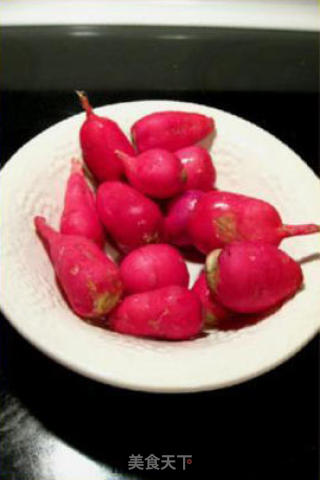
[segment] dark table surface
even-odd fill
[[[300,352],[275,370],[249,382],[223,390],[193,394],[171,395],[132,392],[99,384],[73,373],[48,359],[19,336],[1,315],[0,418],[0,480],[103,480],[135,478],[250,479],[316,479],[318,470],[319,366],[319,337],[315,338]],[[1,96],[1,130],[2,162],[6,161],[22,144],[47,127],[79,111],[79,106],[71,89],[81,87],[89,89],[93,105],[145,98],[163,98],[197,102],[224,109],[250,120],[269,131],[293,148],[315,172],[319,174],[319,111],[317,35],[310,33],[237,31],[221,29],[101,28],[84,27],[56,28],[42,29],[9,28],[3,30],[3,76]],[[128,470],[129,455],[192,455],[192,462],[184,470]]]

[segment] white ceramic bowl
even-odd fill
[[[46,216],[51,224],[57,227],[62,207],[64,189],[70,166],[69,158],[79,154],[78,132],[85,115],[80,114],[56,124],[31,140],[12,157],[1,172],[1,307],[8,319],[21,335],[46,354],[72,370],[99,381],[127,388],[157,392],[184,392],[214,389],[238,383],[259,375],[278,365],[296,352],[317,333],[320,321],[320,235],[290,239],[282,242],[282,248],[298,260],[310,257],[303,265],[305,288],[273,315],[254,325],[238,330],[225,332],[211,330],[207,336],[192,341],[176,342],[157,341],[130,337],[91,326],[77,318],[66,305],[55,283],[53,271],[42,245],[34,232],[33,217],[40,214]],[[254,196],[272,202],[279,210],[286,223],[320,223],[320,181],[295,153],[273,136],[249,122],[223,111],[196,104],[167,101],[139,101],[112,105],[96,109],[97,113],[106,115],[118,122],[127,134],[133,121],[146,114],[161,110],[177,110],[194,111],[215,117],[218,133],[212,148],[213,157],[218,173],[218,187]],[[201,266],[189,264],[192,282],[196,277]]]

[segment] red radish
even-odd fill
[[[176,340],[185,340],[196,336],[200,331],[202,326],[201,309],[201,305],[199,300],[195,294],[184,287],[175,285],[165,287],[155,290],[149,292],[139,293],[126,297],[123,301],[112,313],[109,318],[111,330],[112,329],[118,332],[136,336]]]
[[[79,316],[86,318],[99,318],[105,316],[118,302],[122,292],[122,286],[119,269],[90,239],[75,235],[65,235],[57,232],[47,225],[45,218],[37,216],[34,220],[37,231],[47,246],[56,275],[71,307]]]
[[[154,198],[163,199],[171,197],[182,191],[186,180],[186,172],[177,156],[172,153],[162,149],[153,149],[142,153],[135,157],[129,155],[121,151],[116,152],[123,163],[126,175],[131,185],[139,191]]]
[[[238,240],[259,241],[277,245],[285,238],[298,235],[302,235],[320,232],[320,226],[312,224],[308,225],[283,225],[280,215],[274,207],[265,201],[234,193],[219,191],[213,191],[207,193],[200,199],[190,217],[189,226],[189,232],[193,245],[197,247],[202,253],[208,253],[217,248],[220,248],[229,243]]]
[[[196,281],[192,289],[193,292],[196,293],[199,298],[202,305],[202,309],[205,326],[210,328],[214,327],[218,327],[222,325],[227,320],[229,320],[232,315],[232,313],[216,301],[211,294],[207,281],[205,272],[202,272]]]
[[[163,232],[163,217],[159,208],[154,202],[131,187],[121,182],[106,182],[99,186],[97,193],[97,206],[98,214],[107,231],[118,245],[123,252],[128,252],[140,246],[151,243],[157,243],[161,240]]]
[[[217,301],[230,310],[241,313],[258,313],[275,307],[294,295],[301,286],[303,279],[303,275],[300,265],[284,252],[273,245],[256,242],[236,242],[226,246],[223,250],[215,250],[206,259],[206,273],[209,286],[214,297]]]
[[[190,190],[180,195],[171,201],[168,206],[168,211],[165,219],[164,228],[166,241],[179,246],[187,246],[192,244],[192,242],[188,232],[188,224],[189,218],[198,201],[204,194],[204,192],[196,190]]]
[[[184,147],[190,146],[206,137],[213,131],[215,127],[213,119],[201,114],[195,113],[176,111],[166,111],[162,112],[156,112],[143,117],[133,124],[131,130],[131,134],[133,141],[140,153],[153,148],[162,148],[173,152]]]
[[[185,263],[179,251],[167,244],[158,244],[154,245],[148,245],[138,248],[127,255],[120,266],[120,272],[124,287],[124,291],[131,294],[148,291],[171,285],[179,285],[187,287],[189,282],[189,274]]]
[[[213,189],[216,178],[216,171],[209,153],[203,147],[197,146],[191,146],[179,150],[175,152],[176,156],[180,159],[186,171],[186,175],[187,179],[183,189],[187,190],[196,189],[204,191],[208,191]]]
[[[91,171],[98,181],[102,182],[108,180],[117,180],[123,175],[123,167],[115,153],[115,150],[120,150],[130,155],[134,155],[134,149],[125,135],[116,123],[108,118],[99,116],[94,113],[87,97],[85,93],[81,91],[76,91],[79,97],[83,108],[86,112],[86,119],[83,124],[80,131],[80,141],[84,160]]]
[[[98,246],[102,247],[104,243],[104,236],[103,227],[99,219],[96,209],[95,197],[93,193],[90,189],[85,179],[81,165],[79,161],[73,159],[72,164],[71,173],[68,180],[65,195],[64,209],[61,217],[60,228],[61,233],[66,234],[78,235],[86,237],[95,242]]]

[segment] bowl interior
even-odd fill
[[[33,219],[34,215],[44,215],[53,226],[58,226],[63,203],[64,190],[70,167],[70,157],[80,155],[78,132],[85,115],[81,114],[63,121],[40,134],[18,151],[7,164],[1,174],[1,201],[2,275],[1,306],[9,320],[22,335],[53,358],[76,371],[100,381],[130,388],[153,391],[190,391],[216,388],[239,382],[264,372],[283,361],[304,345],[318,331],[320,316],[320,274],[319,235],[286,240],[281,247],[298,260],[304,259],[305,288],[274,314],[255,324],[241,329],[225,331],[210,330],[202,337],[195,340],[182,342],[169,342],[140,339],[118,334],[89,325],[75,316],[66,305],[56,285],[52,268],[42,245],[34,232]],[[221,189],[247,194],[269,201],[277,207],[286,223],[320,223],[320,181],[295,153],[271,135],[252,124],[223,111],[195,104],[165,101],[140,101],[106,106],[95,110],[118,122],[128,135],[132,123],[141,116],[157,110],[180,110],[200,112],[215,117],[218,132],[210,151],[218,174],[217,186]],[[189,261],[188,266],[193,284],[202,266]]]

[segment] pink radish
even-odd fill
[[[85,179],[80,162],[73,159],[71,173],[68,180],[65,195],[64,208],[61,219],[60,226],[60,233],[84,236],[95,242],[98,246],[102,247],[105,241],[104,236],[103,227],[99,219],[96,209],[95,197],[93,193],[90,189]]]
[[[117,151],[119,157],[123,162],[126,175],[132,186],[142,193],[158,199],[163,199],[171,197],[182,191],[186,180],[186,172],[177,156],[172,153],[162,149],[151,149],[135,157],[129,155],[123,152]]]
[[[196,293],[199,298],[202,305],[202,309],[205,326],[210,328],[215,327],[219,328],[228,320],[232,317],[232,313],[216,301],[211,294],[207,281],[205,272],[202,272],[196,281],[192,289],[193,292]]]
[[[177,150],[194,144],[201,140],[213,132],[215,127],[213,119],[201,114],[177,111],[166,111],[162,112],[156,112],[141,118],[131,127],[131,135],[134,143],[140,152],[155,148],[162,148],[173,152]]]
[[[280,215],[274,207],[267,202],[257,199],[234,193],[219,191],[213,191],[205,194],[198,202],[190,217],[188,230],[194,246],[204,253],[208,253],[216,248],[220,248],[229,243],[238,240],[259,241],[277,245],[285,238],[298,235],[303,235],[320,232],[320,226],[312,224],[304,225],[283,225]]]
[[[120,150],[130,155],[134,155],[134,149],[125,135],[116,123],[108,118],[99,116],[94,113],[87,97],[85,93],[81,91],[76,91],[79,97],[83,108],[86,112],[86,119],[83,124],[80,131],[80,141],[84,160],[87,165],[98,181],[102,182],[108,180],[117,180],[122,176],[123,172],[122,164],[115,154],[115,150]]]
[[[123,252],[127,252],[146,244],[160,242],[163,234],[163,217],[159,208],[154,202],[126,184],[119,182],[105,182],[99,186],[97,193],[97,208],[99,216],[107,231]]]
[[[169,203],[164,225],[165,237],[168,242],[180,246],[187,246],[192,244],[192,242],[188,232],[188,223],[191,213],[194,209],[198,201],[204,194],[204,192],[196,190],[189,190],[175,198]]]
[[[302,285],[303,277],[300,265],[284,252],[280,250],[274,245],[257,242],[236,242],[226,246],[223,250],[215,250],[206,259],[206,272],[208,284],[215,299],[225,307],[233,311],[241,313],[257,313],[267,310],[280,304],[284,301],[293,296]]]
[[[82,236],[70,235],[65,235],[57,232],[47,225],[44,217],[35,217],[34,221],[38,233],[43,240],[48,249],[56,275],[71,307],[79,316],[86,318],[97,318],[105,316],[118,302],[122,292],[122,284],[118,267],[90,240]]]
[[[179,150],[175,152],[176,156],[180,159],[186,171],[186,182],[184,186],[185,191],[194,189],[198,190],[207,191],[211,190],[214,186],[216,178],[216,171],[210,155],[207,150],[199,146],[191,146]]]
[[[155,245],[148,245],[138,248],[127,255],[120,266],[120,272],[124,287],[124,291],[131,294],[148,291],[167,286],[174,285],[179,285],[187,287],[189,282],[189,274],[185,263],[180,253],[174,248],[166,244],[159,244]]]
[[[184,287],[175,285],[165,287],[155,290],[149,292],[139,293],[126,297],[122,302],[112,313],[109,318],[111,329],[121,333],[136,336],[175,340],[185,340],[196,336],[200,331],[202,326],[201,309],[201,305],[199,300],[195,294]]]

